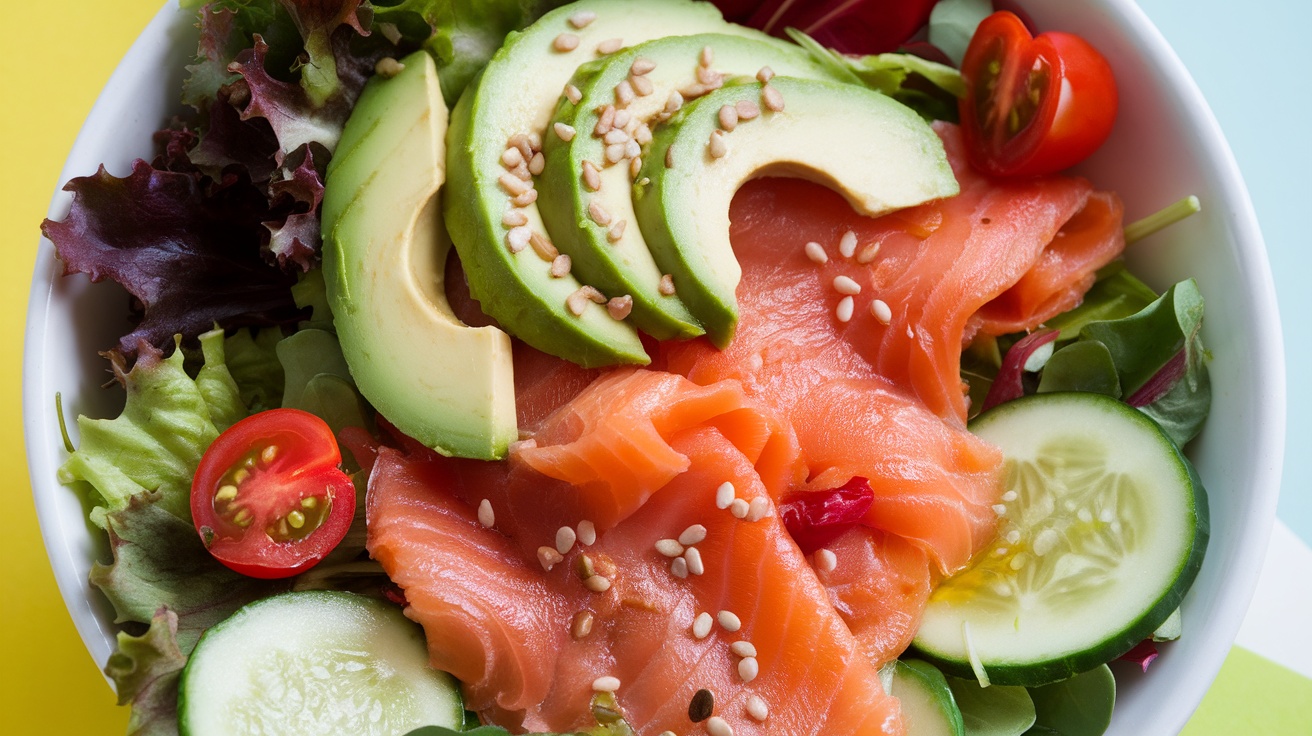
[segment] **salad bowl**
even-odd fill
[[[1259,229],[1235,161],[1201,93],[1167,43],[1132,0],[1028,0],[1019,4],[1040,29],[1075,29],[1108,57],[1120,86],[1120,113],[1112,137],[1078,172],[1123,198],[1129,222],[1192,193],[1202,202],[1202,212],[1130,246],[1126,256],[1134,272],[1158,290],[1193,276],[1209,304],[1203,338],[1211,353],[1212,417],[1188,451],[1208,491],[1212,522],[1211,539],[1204,566],[1183,605],[1184,632],[1144,674],[1128,663],[1117,664],[1118,702],[1109,734],[1167,734],[1181,730],[1219,670],[1247,609],[1262,564],[1275,511],[1284,438],[1284,366],[1272,279]],[[24,422],[32,484],[44,542],[62,595],[82,639],[96,663],[103,664],[113,651],[116,629],[110,604],[87,581],[92,563],[109,555],[101,533],[90,526],[80,497],[58,483],[56,470],[67,456],[60,425],[78,415],[113,416],[122,396],[100,388],[106,378],[104,361],[97,355],[122,332],[125,294],[110,283],[91,285],[82,277],[64,279],[50,242],[42,239],[31,291],[24,359]],[[120,64],[91,113],[60,176],[61,181],[90,174],[103,164],[111,174],[124,175],[133,159],[152,157],[151,134],[178,110],[178,87],[197,44],[191,18],[174,0],[162,8]],[[53,199],[48,216],[58,221],[67,214],[71,196],[61,191]]]

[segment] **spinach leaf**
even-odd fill
[[[1047,321],[1045,326],[1062,331],[1059,340],[1064,341],[1076,339],[1083,328],[1091,322],[1120,319],[1134,315],[1158,299],[1157,293],[1127,271],[1124,264],[1118,261],[1108,265],[1099,271],[1096,283],[1087,293],[1079,306]]]
[[[1029,689],[1036,713],[1035,726],[1026,735],[1053,734],[1061,736],[1101,736],[1109,725],[1115,700],[1116,685],[1110,669],[1105,665],[1057,683]]]
[[[1121,398],[1120,382],[1112,356],[1106,346],[1095,340],[1081,340],[1056,351],[1046,363],[1037,388],[1038,393],[1073,391],[1100,393],[1116,398]]]
[[[947,681],[963,717],[966,736],[1020,736],[1035,723],[1035,709],[1028,692],[1024,687],[993,685],[984,689],[975,681],[949,677]]]

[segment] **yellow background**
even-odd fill
[[[58,180],[63,161],[95,99],[123,54],[160,6],[163,0],[27,0],[3,3],[7,37],[0,49],[0,165],[0,222],[7,265],[0,269],[0,344],[6,347],[0,362],[0,453],[12,479],[0,489],[8,522],[0,535],[0,562],[6,571],[0,617],[0,734],[115,736],[124,733],[128,711],[115,706],[112,692],[80,642],[60,598],[39,535],[27,476],[20,418],[21,354],[25,312],[41,222],[53,192],[64,183]],[[1191,736],[1234,733],[1233,724],[1244,723],[1262,733],[1283,733],[1289,723],[1306,722],[1309,713],[1280,713],[1296,702],[1307,703],[1311,687],[1279,677],[1290,685],[1278,693],[1253,685],[1271,683],[1274,666],[1237,649],[1187,733]],[[1261,715],[1282,717],[1263,727]]]

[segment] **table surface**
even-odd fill
[[[9,563],[9,601],[0,611],[0,648],[9,660],[0,677],[0,732],[28,734],[123,734],[127,717],[81,644],[60,599],[40,539],[27,480],[20,419],[21,349],[28,288],[34,264],[38,225],[57,186],[61,165],[92,103],[122,55],[159,6],[161,0],[66,0],[58,3],[10,3],[5,18],[15,31],[0,50],[0,86],[8,108],[0,120],[0,140],[6,143],[0,180],[3,240],[14,261],[0,272],[0,341],[13,348],[0,362],[0,457],[16,474],[1,490],[12,521],[0,540],[0,557]],[[1192,71],[1225,131],[1248,183],[1268,246],[1284,323],[1289,377],[1289,436],[1279,517],[1293,531],[1289,544],[1312,543],[1312,498],[1305,479],[1312,477],[1312,386],[1298,379],[1312,366],[1307,327],[1298,317],[1312,311],[1312,292],[1294,281],[1312,271],[1312,241],[1298,229],[1310,194],[1306,172],[1312,169],[1312,146],[1303,130],[1312,116],[1312,84],[1303,69],[1306,28],[1312,27],[1312,4],[1301,0],[1251,0],[1241,5],[1219,0],[1138,0]],[[1237,648],[1186,733],[1191,736],[1241,732],[1289,733],[1286,717],[1312,719],[1307,705],[1291,706],[1312,699],[1310,684],[1244,650]]]

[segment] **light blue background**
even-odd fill
[[[1312,207],[1312,67],[1312,0],[1137,0],[1191,72],[1216,115],[1233,150],[1251,194],[1268,249],[1283,324],[1288,380],[1288,434],[1278,516],[1306,542],[1312,545],[1312,497],[1307,479],[1312,476],[1312,390],[1307,377],[1312,370],[1312,333],[1306,320],[1312,313]]]

